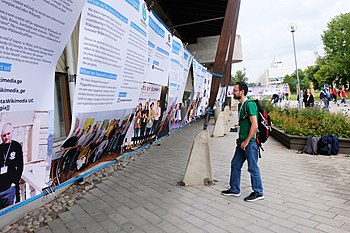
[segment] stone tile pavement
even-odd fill
[[[295,151],[289,150],[272,138],[266,143],[259,162],[265,190],[265,199],[252,203],[244,202],[243,198],[251,193],[249,177],[246,166],[242,170],[241,186],[243,195],[239,198],[221,196],[220,191],[228,187],[231,159],[237,134],[229,132],[223,138],[210,138],[213,174],[217,182],[214,186],[177,187],[177,182],[182,180],[194,137],[202,130],[203,120],[198,120],[171,136],[160,141],[160,145],[154,145],[124,169],[117,172],[91,190],[75,205],[68,207],[68,211],[60,214],[58,219],[48,222],[48,226],[38,229],[37,233],[50,232],[58,233],[73,232],[147,232],[151,233],[164,232],[187,232],[191,233],[208,232],[212,233],[233,232],[350,232],[350,156],[340,155],[330,157],[299,154]],[[234,124],[236,120],[235,112],[228,125]],[[212,132],[212,123],[208,129]]]

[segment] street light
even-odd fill
[[[295,30],[296,32],[297,26],[297,25],[293,23],[292,23],[288,25],[289,29],[292,34],[293,44],[294,56],[296,69],[297,85],[297,91],[299,99],[298,103],[300,109],[302,106],[302,99],[300,87],[300,82],[298,72],[297,60],[296,55],[295,43],[294,34]]]

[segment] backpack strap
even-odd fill
[[[248,117],[247,106],[248,102],[251,102],[251,100],[247,100],[246,102],[245,100],[244,106],[241,107],[244,107],[244,115],[242,119],[243,120]]]

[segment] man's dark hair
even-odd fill
[[[246,96],[248,92],[248,87],[246,83],[242,82],[238,82],[234,85],[238,85],[239,87],[240,92],[242,89],[244,92],[244,96]]]

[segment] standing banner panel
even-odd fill
[[[88,0],[82,12],[80,28],[78,71],[74,102],[72,128],[69,136],[55,155],[52,163],[51,176],[56,185],[76,176],[86,169],[90,168],[100,162],[114,159],[123,153],[125,138],[134,117],[134,108],[139,102],[139,98],[144,79],[148,69],[148,53],[147,49],[148,39],[148,11],[145,3],[138,0]]]
[[[164,86],[168,86],[168,78],[170,67],[170,58],[172,38],[171,34],[157,17],[153,11],[149,15],[148,40],[148,59],[149,67],[147,75],[144,81]]]
[[[57,62],[67,42],[80,13],[85,1],[64,1],[59,0],[54,4],[50,1],[33,0],[29,1],[1,1],[0,18],[0,81],[1,85],[0,92],[0,127],[1,131],[0,158],[0,210],[17,202],[26,200],[41,193],[41,189],[49,185],[49,166],[51,157],[53,134],[54,84],[54,75]]]

